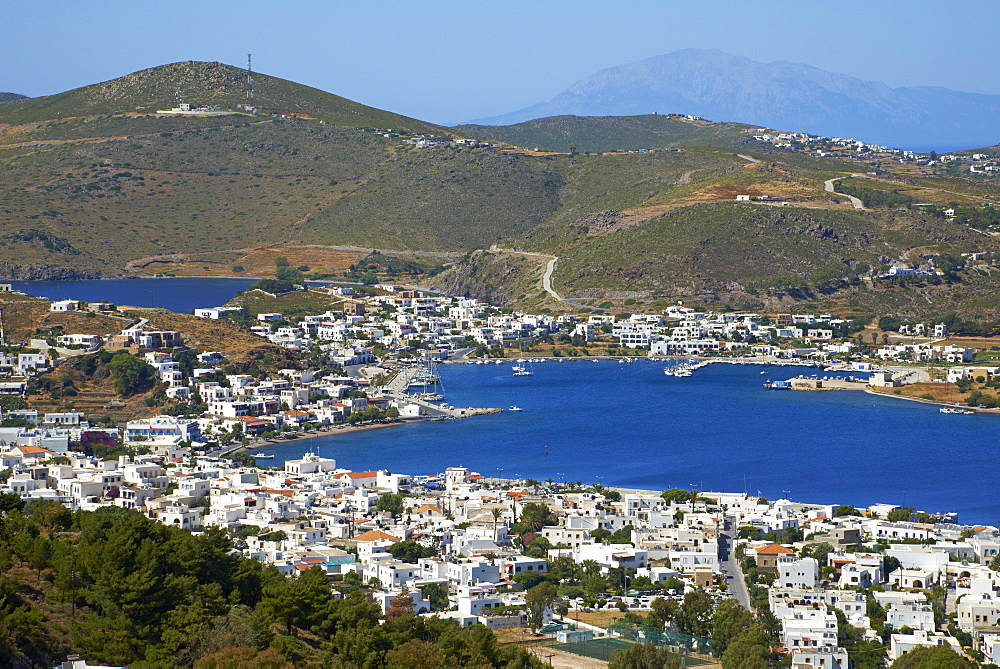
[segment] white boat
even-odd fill
[[[513,405],[509,407],[508,411],[515,412],[519,412],[523,410],[519,407]]]
[[[530,358],[521,357],[517,359],[517,364],[512,367],[512,376],[519,377],[533,376],[533,366]],[[523,345],[522,345],[521,355],[524,356]]]
[[[975,412],[969,409],[965,409],[949,407],[943,407],[938,410],[942,413],[948,414],[952,414],[973,415]]]
[[[254,457],[258,459],[274,459],[276,455],[272,454],[253,454],[253,458]]]
[[[414,395],[415,398],[427,401],[437,401],[445,399],[445,395],[442,393],[423,393]]]

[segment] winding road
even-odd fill
[[[834,182],[847,177],[837,177],[825,181],[824,186],[826,192],[837,194],[848,198],[855,209],[862,210],[864,209],[863,201],[853,196],[836,192],[834,188]],[[866,177],[862,174],[851,174],[850,177]]]
[[[564,298],[557,293],[552,287],[551,279],[558,257],[553,255],[533,252],[529,252],[512,249],[500,248],[494,245],[490,250],[494,252],[503,252],[541,258],[549,258],[542,276],[542,284],[543,290],[556,300],[579,306],[574,302]]]
[[[546,265],[546,268],[542,278],[543,289],[555,299],[561,301],[566,301],[551,287],[551,277],[558,259],[557,257],[553,256]]]

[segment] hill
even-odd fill
[[[15,93],[7,92],[0,92],[0,103],[21,99],[25,99],[27,96]]]
[[[223,110],[237,111],[237,106],[246,102],[246,70],[217,62],[187,61],[149,68],[108,81],[49,96],[19,99],[0,107],[0,123],[20,124],[76,117],[112,114],[146,114],[176,106],[176,91],[181,90],[185,101],[198,105],[213,106]],[[390,129],[447,134],[441,127],[360,104],[320,90],[261,73],[253,73],[254,105],[264,114],[287,112],[303,114],[347,127],[362,127],[371,126]]]
[[[508,125],[544,117],[569,115],[596,116],[647,114],[652,112],[693,114],[720,121],[737,121],[828,136],[854,137],[870,142],[916,150],[952,150],[996,143],[996,120],[1000,114],[1000,96],[966,93],[935,87],[891,88],[879,82],[867,81],[801,64],[783,62],[762,63],[714,50],[687,49],[598,72],[576,83],[552,99],[511,113],[475,121],[479,125]]]
[[[938,165],[879,156],[858,160],[855,151],[834,147],[785,149],[751,139],[752,126],[658,116],[545,119],[506,129],[474,128],[447,130],[260,74],[257,116],[236,112],[243,95],[242,70],[214,63],[179,63],[58,95],[0,103],[0,278],[89,278],[160,273],[270,273],[278,257],[333,277],[360,266],[387,281],[420,275],[405,268],[462,261],[435,279],[450,290],[533,308],[574,308],[541,292],[540,271],[550,256],[557,256],[556,290],[589,306],[635,300],[649,309],[666,299],[698,299],[709,305],[765,303],[769,288],[781,305],[828,303],[846,309],[931,310],[947,299],[971,318],[976,304],[991,312],[992,269],[973,270],[964,286],[949,284],[909,301],[899,298],[868,304],[853,281],[861,265],[925,264],[937,253],[1000,252],[994,238],[973,230],[998,230],[1000,205],[998,179],[993,172],[970,173],[961,161]],[[189,101],[234,112],[215,116],[167,116],[154,113],[170,104],[179,85]],[[870,210],[855,210],[844,195],[826,190],[831,179],[868,199]],[[491,132],[500,146],[448,137]],[[499,251],[467,253],[494,247],[521,251],[508,257]],[[946,204],[960,208],[954,220],[943,216]],[[364,259],[399,258],[393,267]],[[604,152],[608,148],[653,150],[632,153]]]
[[[758,127],[735,123],[714,123],[692,120],[679,116],[647,114],[636,116],[606,116],[588,117],[567,115],[542,118],[507,126],[469,125],[454,126],[455,130],[519,146],[558,152],[607,152],[644,150],[655,148],[691,145],[743,146],[750,140],[749,133]]]

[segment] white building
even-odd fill
[[[942,632],[930,632],[918,630],[909,635],[895,634],[891,635],[888,657],[889,662],[896,660],[904,654],[918,647],[925,646],[931,647],[944,645],[949,646],[957,653],[962,654],[962,649],[957,639]]]
[[[807,589],[814,588],[818,582],[819,572],[818,561],[814,558],[795,558],[786,557],[777,559],[778,577],[775,584],[783,588],[796,589]]]
[[[152,418],[127,421],[124,436],[125,443],[131,445],[143,445],[155,451],[163,451],[175,448],[185,441],[200,442],[202,438],[198,421],[177,417],[160,415]]]

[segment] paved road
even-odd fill
[[[542,287],[550,296],[559,301],[578,307],[586,307],[591,309],[596,312],[609,311],[604,309],[565,298],[556,292],[552,287],[551,279],[558,257],[546,254],[522,251],[511,249],[500,248],[494,245],[490,250],[495,251],[514,253],[526,256],[531,256],[545,258],[549,258],[546,268],[542,276]]]
[[[751,162],[752,163],[760,163],[761,161],[750,156],[749,156],[742,154],[737,154],[738,157],[742,158]]]
[[[744,608],[751,610],[749,595],[739,563],[734,554],[735,520],[725,515],[723,527],[720,531],[719,540],[719,547],[720,559],[723,575],[728,586],[730,595],[735,597]]]
[[[837,193],[834,188],[834,182],[846,177],[838,177],[825,181],[825,191],[846,197],[848,198],[855,209],[864,210],[863,202],[859,199],[853,196],[842,193]],[[863,177],[866,175],[858,174],[852,174],[851,177]]]
[[[548,254],[530,252],[498,247],[495,245],[489,250],[503,252],[514,253],[522,255],[549,259],[542,276],[542,286],[545,291],[556,300],[573,304],[575,303],[562,297],[552,288],[551,279],[558,257]]]
[[[551,287],[551,277],[558,259],[557,257],[552,257],[550,261],[548,262],[542,278],[543,288],[544,290],[557,300],[564,301],[562,297]]]

